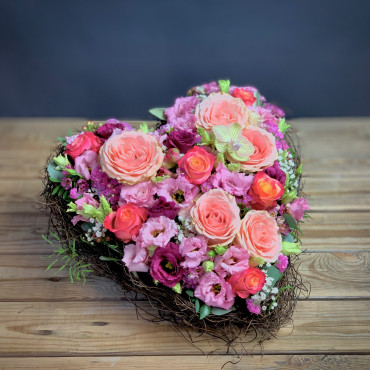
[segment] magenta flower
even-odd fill
[[[281,184],[285,185],[286,177],[285,171],[281,170],[280,165],[278,161],[275,161],[273,165],[263,170],[262,172],[266,173],[268,176],[279,181]]]
[[[275,262],[275,266],[282,274],[285,271],[288,266],[289,262],[288,257],[282,254],[280,254],[276,263]]]
[[[164,197],[160,196],[155,202],[153,206],[148,210],[148,215],[151,217],[155,217],[164,216],[168,218],[174,220],[177,215],[180,209],[180,207],[174,201],[170,202],[167,202],[167,201]]]
[[[86,180],[90,180],[92,170],[99,166],[98,161],[98,156],[94,151],[88,150],[84,152],[79,156],[75,158],[75,168],[76,172],[83,176]]]
[[[174,129],[170,133],[167,138],[164,144],[168,148],[177,148],[180,152],[184,154],[193,147],[195,143],[200,143],[200,137],[195,130]]]
[[[139,234],[136,240],[142,247],[148,247],[153,245],[160,247],[164,247],[169,243],[171,238],[178,234],[178,230],[176,222],[164,216],[160,216],[153,218],[149,218],[147,222],[140,228]]]
[[[147,272],[149,269],[147,265],[148,257],[148,252],[146,248],[143,248],[136,244],[129,244],[124,247],[124,256],[122,260],[130,272]]]
[[[184,269],[184,272],[183,281],[186,288],[194,289],[198,286],[201,276],[205,274],[204,270],[202,266],[197,266],[199,267],[192,268],[188,268]]]
[[[210,306],[222,308],[226,310],[230,309],[234,303],[235,295],[232,288],[230,284],[213,272],[210,272],[205,274],[200,278],[199,283],[194,292],[195,297],[196,297],[203,301]]]
[[[174,243],[170,242],[163,248],[157,248],[155,251],[151,260],[150,272],[154,280],[158,281],[164,285],[170,287],[174,287],[182,279],[184,271],[181,265],[181,256],[178,249],[178,245]]]
[[[249,312],[259,315],[261,312],[261,308],[260,304],[256,303],[255,303],[253,299],[247,299],[246,302],[247,308]]]
[[[243,271],[249,268],[249,255],[245,249],[234,246],[231,246],[224,254],[220,256],[216,256],[214,262],[214,269],[220,277],[226,278],[226,276],[232,275]]]
[[[143,181],[145,182],[140,182],[134,185],[127,185],[123,186],[120,193],[119,206],[124,205],[122,204],[130,203],[134,204],[138,206],[147,207],[152,207],[155,203],[154,196],[156,192],[156,185],[151,181]]]
[[[96,132],[97,135],[104,139],[108,139],[112,134],[115,129],[119,129],[123,131],[131,131],[133,130],[132,126],[128,123],[124,122],[121,122],[115,119],[108,119],[105,124],[98,128]]]
[[[181,243],[179,247],[179,251],[184,258],[184,261],[180,264],[186,268],[195,268],[208,258],[207,251],[207,239],[202,236],[196,237],[184,238]]]
[[[307,212],[310,208],[305,198],[298,198],[293,201],[289,206],[289,212],[293,217],[296,220],[304,221],[304,214],[306,210]]]

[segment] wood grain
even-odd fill
[[[1,259],[0,276],[0,301],[74,301],[97,300],[124,300],[124,294],[117,285],[109,280],[91,275],[85,285],[70,282],[67,271],[63,271],[54,275],[62,264],[57,264],[49,271],[44,270],[50,262],[46,256],[34,255],[2,255]],[[320,299],[357,298],[370,298],[370,252],[346,253],[306,253],[301,256],[299,270],[304,280],[311,283],[311,293],[310,298]]]
[[[256,369],[301,369],[322,370],[338,368],[339,369],[365,369],[369,367],[370,363],[370,355],[285,355],[244,356],[240,358],[233,356],[199,356],[190,355],[186,356],[117,356],[95,357],[29,357],[21,358],[17,357],[1,358],[1,369],[5,370],[17,368],[26,369],[61,369],[65,370],[72,369],[141,369],[162,370],[185,369],[203,370],[206,369],[231,369],[235,370]]]
[[[200,354],[191,344],[182,340],[177,331],[165,322],[154,324],[137,318],[135,308],[129,302],[97,302],[0,302],[0,353],[10,355],[25,355],[32,352],[34,356],[90,354],[121,355],[169,355]],[[283,350],[285,354],[303,354],[367,352],[370,347],[370,301],[356,301],[356,310],[352,301],[310,301],[299,302],[294,317],[294,330],[291,335],[292,327],[281,328],[277,338],[264,343],[264,353],[269,354]],[[196,344],[205,352],[215,351],[225,355],[225,349],[222,343],[204,336]],[[243,353],[261,353],[261,348],[254,344],[238,349]],[[146,302],[142,302],[144,309],[151,310]]]

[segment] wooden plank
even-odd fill
[[[304,190],[308,197],[310,206],[313,211],[331,212],[336,211],[340,212],[347,211],[370,211],[370,177],[366,178],[356,178],[352,179],[348,178],[310,178],[305,178],[305,185]],[[40,179],[28,179],[23,181],[19,181],[6,179],[0,179],[0,186],[2,190],[0,194],[0,212],[36,212],[35,203],[39,199],[39,195],[42,190],[42,183]]]
[[[0,263],[0,301],[74,301],[97,300],[124,300],[124,295],[120,288],[112,281],[92,275],[88,278],[85,285],[70,282],[67,271],[61,271],[55,275],[61,263],[48,271],[45,270],[50,261],[45,256],[35,255],[2,255]],[[311,293],[310,298],[320,299],[349,298],[370,298],[370,283],[369,278],[370,252],[362,252],[358,253],[324,253],[302,254],[299,269],[303,279],[311,284]]]
[[[22,303],[2,302],[0,306],[0,353],[10,356],[51,356],[86,354],[103,355],[162,355],[199,354],[198,350],[181,338],[176,330],[166,322],[158,323],[150,323],[142,319],[137,320],[136,311],[132,304],[125,302],[26,302]],[[294,317],[294,332],[291,327],[281,328],[277,338],[264,343],[264,353],[288,354],[353,353],[369,353],[370,343],[370,301],[307,301],[299,302]],[[220,354],[225,354],[224,344],[203,335],[196,344],[205,352],[215,351]],[[236,347],[242,353],[261,353],[261,348],[253,343],[244,348]],[[146,302],[141,302],[144,308],[150,311],[150,307]]]
[[[370,147],[369,142],[370,118],[317,118],[295,119],[292,123],[299,134],[303,156],[304,172],[306,176],[331,177],[338,178],[345,177],[350,178],[354,176],[370,176]],[[35,175],[44,164],[49,153],[55,142],[56,137],[65,135],[69,128],[80,128],[84,123],[83,119],[58,118],[39,118],[13,119],[0,119],[0,155],[2,159],[0,166],[0,178],[5,179],[13,178],[17,179],[34,178]],[[27,157],[27,167],[21,173],[18,169],[24,165]]]
[[[365,250],[370,250],[370,218],[368,213],[336,213],[314,213],[311,220],[302,225],[303,237],[303,248],[310,252],[319,251],[347,251],[351,252]],[[0,213],[0,254],[49,254],[53,251],[50,246],[42,240],[41,235],[47,233],[48,220],[45,214],[39,213]]]
[[[17,357],[1,358],[1,370],[14,369],[15,367],[25,369],[81,369],[145,369],[158,370],[191,369],[197,370],[212,369],[284,369],[331,369],[335,368],[342,369],[367,369],[370,365],[370,355],[277,355],[251,356],[244,356],[240,358],[236,356],[217,355],[211,356],[190,356],[117,356],[95,357],[31,357],[21,358]]]

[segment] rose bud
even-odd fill
[[[170,169],[176,166],[180,158],[180,153],[178,149],[176,148],[170,148],[166,153],[165,157],[164,158],[163,165],[166,169]]]

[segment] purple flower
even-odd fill
[[[160,196],[155,202],[153,206],[148,210],[148,215],[151,217],[155,217],[164,216],[168,218],[174,220],[177,215],[180,209],[180,208],[174,201],[168,202],[164,197]]]
[[[257,303],[255,303],[253,299],[247,299],[246,302],[247,308],[249,312],[259,315],[261,312],[261,306]]]
[[[180,152],[184,154],[194,146],[194,144],[200,142],[200,136],[193,130],[174,129],[170,133],[166,141],[165,142],[165,146],[169,148],[177,148]]]
[[[76,187],[71,189],[70,192],[70,197],[73,199],[77,199],[83,195],[83,193],[86,193],[89,188],[89,185],[87,181],[83,179],[77,180]]]
[[[202,262],[208,259],[207,250],[207,239],[202,236],[196,237],[184,238],[181,243],[179,247],[179,251],[185,260],[180,264],[186,268],[196,268]]]
[[[153,246],[164,247],[168,244],[171,238],[178,234],[178,230],[176,222],[164,216],[161,216],[153,218],[149,218],[145,224],[140,228],[139,234],[136,238],[136,242],[145,247]]]
[[[280,118],[284,117],[285,115],[285,111],[275,105],[270,103],[266,103],[264,106],[264,108],[269,110],[271,113]]]
[[[72,182],[71,178],[67,177],[63,177],[62,182],[61,180],[61,185],[64,189],[68,190],[72,188]]]
[[[213,272],[210,272],[205,274],[200,278],[199,283],[194,292],[195,297],[203,301],[210,306],[222,308],[226,310],[230,309],[234,303],[235,294],[231,285],[222,278]]]
[[[126,185],[122,187],[120,194],[119,206],[124,205],[122,204],[130,203],[134,204],[138,206],[147,207],[152,207],[155,203],[154,195],[156,192],[156,186],[153,182],[149,181],[143,181],[145,182],[140,182],[134,185]]]
[[[205,273],[203,268],[202,266],[198,266],[194,268],[188,268],[184,269],[184,272],[183,281],[186,287],[191,289],[195,289],[199,283],[199,281],[201,277]]]
[[[214,269],[218,274],[220,276],[224,278],[229,275],[235,274],[243,271],[249,268],[249,255],[245,249],[236,247],[237,246],[231,246],[223,255],[215,257],[214,265]]]
[[[124,131],[131,131],[133,130],[132,126],[128,123],[124,122],[121,122],[115,119],[108,119],[105,124],[101,126],[97,129],[96,134],[103,138],[104,139],[108,139],[112,134],[115,129],[120,129]]]
[[[298,198],[293,201],[289,206],[288,204],[289,212],[293,217],[295,220],[300,221],[304,221],[304,214],[306,210],[307,212],[310,208],[305,198]]]
[[[278,161],[275,161],[273,165],[263,170],[262,172],[266,173],[268,176],[279,181],[282,185],[285,185],[286,177],[285,171],[281,170],[280,165]]]
[[[275,266],[282,274],[285,271],[288,266],[289,261],[287,256],[280,254],[276,263],[275,262]]]
[[[163,248],[157,248],[155,251],[151,260],[150,272],[153,278],[161,283],[166,286],[170,287],[174,287],[182,279],[184,271],[181,265],[181,256],[179,252],[179,248],[177,244],[170,242]]]

